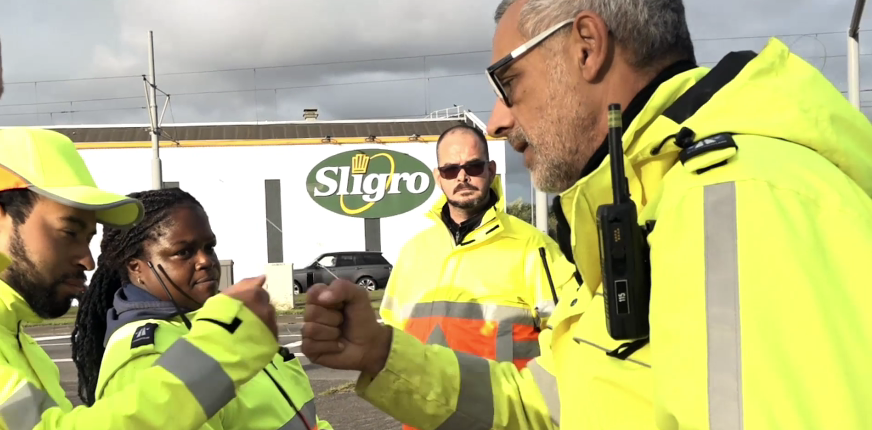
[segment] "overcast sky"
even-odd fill
[[[301,119],[302,108],[318,107],[322,119],[413,118],[456,104],[470,109],[486,121],[495,99],[482,73],[489,62],[493,11],[499,0],[308,0],[3,0],[0,10],[0,35],[7,92],[0,103],[0,125],[44,125],[149,122],[141,76],[147,72],[147,30],[154,30],[158,87],[174,96],[164,123]],[[686,0],[689,23],[700,63],[710,66],[730,50],[761,49],[769,36],[777,35],[805,59],[820,68],[840,90],[846,90],[846,32],[854,0]],[[509,200],[529,196],[529,179],[519,157],[509,150]],[[870,48],[861,45],[862,89],[872,88]],[[864,90],[860,99],[872,112],[872,95]],[[860,28],[872,29],[865,18]]]

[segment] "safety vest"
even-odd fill
[[[871,429],[872,417],[867,407],[872,395],[872,321],[869,265],[872,255],[872,125],[817,69],[793,54],[779,41],[773,39],[759,55],[731,54],[716,69],[697,68],[672,76],[659,85],[632,121],[625,122],[623,159],[631,196],[639,210],[639,224],[657,221],[647,239],[651,253],[650,345],[611,338],[607,330],[595,216],[598,206],[612,202],[609,159],[560,195],[560,208],[571,230],[570,244],[586,286],[565,292],[541,337],[542,355],[523,369],[423,344],[396,330],[384,371],[360,379],[358,393],[399,420],[425,430],[461,428],[514,430],[595,429],[669,430]],[[683,127],[693,131],[693,138],[677,139]]]
[[[540,354],[538,335],[546,323],[555,305],[555,298],[564,287],[576,289],[575,268],[562,254],[553,240],[529,224],[504,212],[504,202],[499,181],[495,179],[492,189],[497,195],[497,203],[483,215],[480,225],[457,245],[441,218],[441,211],[447,200],[443,196],[427,214],[434,222],[433,226],[417,235],[404,246],[387,285],[380,312],[385,323],[399,327],[423,342],[445,346],[457,351],[495,360],[511,362],[520,368]]]
[[[283,348],[264,369],[253,378],[239,388],[234,398],[217,411],[201,429],[217,430],[228,428],[238,428],[272,430],[276,429],[291,430],[332,430],[331,426],[317,417],[313,392],[307,376],[298,359]],[[95,396],[98,401],[102,398],[125,392],[125,388],[137,379],[142,369],[150,367],[176,340],[189,332],[180,319],[176,318],[172,320],[140,320],[125,325],[112,334],[107,344],[100,370]],[[196,320],[197,311],[187,314],[190,320]]]
[[[39,422],[39,414],[50,408],[56,408],[65,413],[73,409],[71,402],[65,397],[65,393],[60,384],[58,367],[32,337],[22,331],[23,322],[36,323],[42,321],[32,310],[22,297],[6,283],[0,280],[0,388],[0,429],[4,428],[31,428]]]

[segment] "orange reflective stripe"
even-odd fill
[[[519,324],[535,325],[535,319],[531,310],[517,307],[498,305],[463,302],[436,301],[432,302],[416,303],[405,318],[415,318],[438,317],[456,318],[500,322],[508,322]]]
[[[425,343],[445,346],[454,350],[492,359],[497,359],[497,332],[493,328],[494,323],[454,318],[435,317],[431,318],[417,318],[409,320],[403,330]]]
[[[525,367],[526,362],[540,355],[540,348],[538,340],[539,331],[534,327],[523,325],[513,325],[513,332],[514,345],[513,352],[513,358],[516,365],[519,369]]]
[[[425,343],[442,345],[457,351],[503,362],[513,362],[519,369],[524,367],[529,360],[539,355],[538,334],[536,321],[531,310],[517,307],[463,302],[453,302],[442,301],[436,302],[415,303],[405,318],[406,322],[403,330]]]

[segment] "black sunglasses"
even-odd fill
[[[461,165],[459,164],[447,164],[438,168],[441,177],[449,180],[454,179],[457,177],[461,170],[465,171],[468,176],[479,176],[484,173],[487,162],[482,160],[476,160]]]

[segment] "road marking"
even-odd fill
[[[33,338],[36,342],[54,340],[66,339],[66,340],[70,339],[71,335],[72,334],[67,334],[69,335],[55,336],[50,336]]]
[[[48,344],[41,344],[39,345],[43,347],[52,346],[65,346],[72,345],[69,343],[52,343]]]
[[[51,361],[56,362],[70,362],[74,361],[70,358],[62,358],[60,359],[54,359]]]

